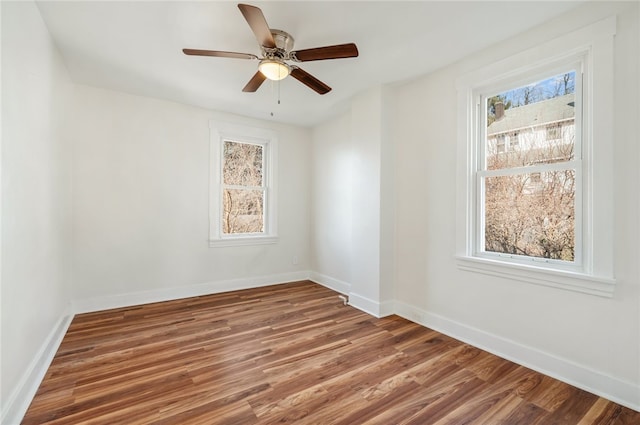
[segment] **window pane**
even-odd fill
[[[572,160],[574,156],[575,128],[575,73],[573,71],[500,93],[487,99],[487,119],[485,153],[486,169],[495,169],[519,167],[538,164],[554,163]]]
[[[224,189],[223,196],[223,218],[222,229],[224,234],[259,233],[264,232],[263,207],[264,209],[264,192],[260,190],[248,190]]]
[[[228,141],[224,141],[224,150],[223,183],[229,185],[254,186],[258,187],[263,186],[263,146],[259,145]]]
[[[494,177],[486,177],[485,182],[485,251],[570,261],[574,261],[575,237],[574,233],[575,213],[575,170],[562,170]]]

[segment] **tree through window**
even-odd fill
[[[481,149],[483,161],[478,173],[483,201],[480,206],[480,221],[483,225],[480,249],[485,252],[574,262],[576,254],[576,216],[580,205],[576,204],[578,163],[579,156],[576,127],[576,71],[570,71],[485,97],[486,125]]]
[[[223,144],[223,153],[222,180],[223,184],[222,197],[223,214],[222,219],[222,234],[250,234],[263,233],[265,225],[264,209],[265,201],[264,155],[264,145],[225,140]]]

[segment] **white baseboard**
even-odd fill
[[[360,295],[350,291],[349,296],[348,304],[366,313],[379,318],[379,303],[366,297]]]
[[[232,279],[178,287],[165,288],[86,299],[74,300],[72,304],[73,312],[77,314],[145,304],[219,293],[298,281],[309,279],[309,271],[301,271],[246,278]]]
[[[56,353],[73,318],[70,308],[68,308],[58,320],[23,374],[20,380],[3,405],[0,423],[6,425],[16,425],[20,423],[39,387]]]
[[[348,295],[351,288],[351,284],[331,277],[320,273],[314,272],[309,272],[309,280],[319,284],[342,294]]]
[[[377,317],[384,317],[389,316],[395,314],[395,301],[384,301],[380,303],[379,304],[379,316]]]
[[[350,305],[366,313],[378,318],[388,316],[394,314],[394,301],[379,302],[360,295],[351,291],[352,285],[348,283],[314,271],[309,272],[309,280],[324,286],[342,294],[348,295]]]
[[[378,302],[350,291],[349,296],[349,305],[350,305],[362,311],[379,318],[394,314],[394,302],[390,301],[382,302]]]
[[[395,305],[395,314],[452,337],[486,351],[574,386],[640,412],[640,386],[599,372],[573,362],[516,342],[417,308],[396,300]]]

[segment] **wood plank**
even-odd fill
[[[282,423],[301,425],[414,424],[602,424],[621,425],[640,424],[640,413],[593,395],[396,316],[377,319],[342,303],[334,291],[307,281],[76,315],[25,417],[22,424],[204,424],[263,425]]]

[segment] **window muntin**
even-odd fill
[[[575,268],[581,266],[582,251],[581,242],[581,169],[579,131],[582,104],[580,63],[558,73],[537,74],[543,77],[502,87],[494,91],[479,92],[478,143],[479,160],[476,175],[479,201],[476,206],[476,255],[518,262],[544,261],[552,268]],[[558,129],[554,137],[549,137],[549,127]]]

